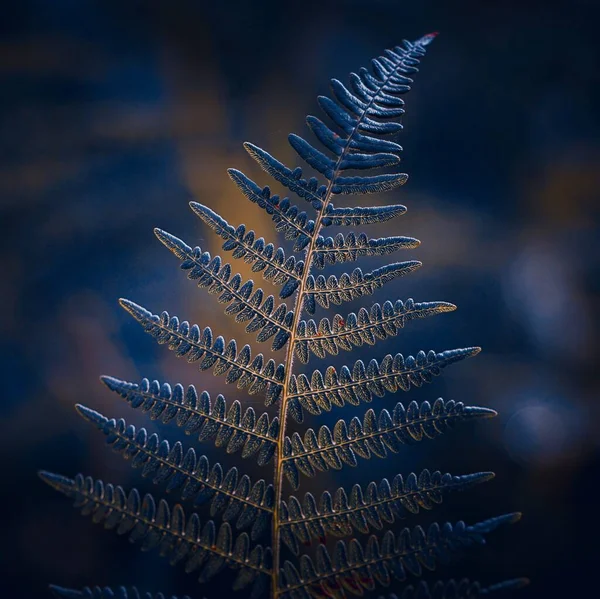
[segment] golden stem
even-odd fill
[[[279,413],[280,426],[277,441],[277,453],[273,483],[275,498],[272,528],[272,547],[273,557],[271,595],[273,599],[278,599],[280,592],[279,586],[280,552],[280,511],[283,477],[283,445],[285,437],[287,410],[287,404],[290,397],[288,389],[293,367],[294,348],[297,338],[297,327],[302,314],[306,283],[311,270],[311,264],[316,242],[322,226],[322,220],[332,196],[332,189],[342,161],[350,148],[350,142],[375,99],[391,77],[399,69],[396,68],[383,80],[378,90],[374,93],[361,115],[357,117],[355,128],[350,132],[345,145],[335,165],[323,199],[323,204],[315,219],[315,228],[305,255],[305,263],[304,270],[295,299],[293,319],[286,352],[285,367],[286,368]]]

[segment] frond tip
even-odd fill
[[[157,505],[152,495],[146,494],[143,499],[135,488],[127,494],[123,488],[78,474],[74,480],[60,475],[42,471],[39,476],[53,488],[74,499],[75,507],[80,508],[83,515],[91,515],[95,523],[103,522],[106,529],[115,529],[118,535],[128,534],[131,542],[141,542],[143,551],[159,548],[161,556],[169,558],[171,565],[183,560],[188,573],[201,568],[199,582],[206,582],[226,566],[239,571],[232,585],[235,590],[252,585],[252,597],[258,597],[264,590],[270,573],[271,549],[256,545],[251,549],[249,536],[243,532],[234,542],[230,525],[224,522],[217,530],[214,521],[209,520],[202,526],[197,513],[187,517],[181,505],[171,506],[162,498]]]

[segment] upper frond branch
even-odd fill
[[[288,198],[280,199],[279,195],[272,195],[268,186],[261,188],[244,174],[236,169],[228,169],[228,174],[245,196],[252,202],[256,204],[270,215],[276,226],[276,230],[285,234],[286,240],[295,241],[294,250],[301,251],[308,245],[314,233],[315,221],[308,218],[307,214],[291,204]]]
[[[317,139],[334,158],[324,153],[298,135],[291,134],[288,139],[294,149],[304,161],[331,181],[328,191],[334,194],[370,193],[389,190],[403,184],[408,176],[402,172],[372,176],[339,177],[339,172],[348,169],[371,169],[394,165],[400,161],[398,154],[403,148],[394,142],[382,139],[378,136],[400,131],[402,125],[388,119],[401,116],[404,112],[402,99],[398,97],[409,90],[412,79],[406,76],[417,71],[416,66],[423,55],[430,38],[424,38],[413,44],[406,42],[404,46],[387,51],[386,55],[372,61],[373,74],[366,69],[360,69],[360,74],[351,73],[352,92],[336,79],[331,82],[336,102],[325,96],[317,98],[321,107],[340,133],[336,132],[315,116],[307,116],[307,123]]]
[[[514,523],[520,518],[520,514],[516,513],[497,517],[469,526],[461,521],[454,525],[447,523],[440,527],[437,523],[431,524],[426,533],[419,525],[411,530],[406,528],[397,536],[391,531],[386,532],[381,541],[371,535],[365,547],[355,538],[347,544],[339,540],[331,556],[324,545],[319,545],[315,562],[305,555],[300,558],[300,573],[291,562],[286,561],[281,571],[281,596],[287,599],[311,599],[325,595],[343,598],[347,594],[363,594],[364,590],[373,591],[377,584],[387,587],[393,578],[404,582],[408,575],[420,576],[424,567],[429,570],[435,570],[438,560],[443,560],[462,548],[485,543],[485,536],[503,524]]]
[[[313,177],[308,180],[302,178],[302,170],[299,166],[293,170],[290,169],[277,160],[267,152],[259,147],[249,142],[244,142],[244,147],[251,157],[255,159],[262,169],[272,176],[274,179],[295,193],[300,197],[311,203],[318,212],[323,208],[323,201],[326,191],[326,186],[319,183],[317,179]]]
[[[326,279],[322,274],[315,278],[311,273],[307,278],[303,304],[304,308],[312,315],[315,311],[317,303],[326,309],[332,304],[339,305],[345,301],[350,301],[366,295],[370,295],[387,283],[396,278],[407,275],[421,266],[421,261],[404,261],[383,266],[365,275],[360,268],[356,268],[351,274],[343,273],[339,279],[333,274]]]
[[[117,393],[133,407],[148,413],[153,420],[159,419],[165,423],[173,421],[189,435],[196,435],[200,441],[213,440],[217,447],[225,447],[227,453],[234,453],[241,450],[243,459],[257,454],[258,465],[267,465],[274,455],[279,428],[279,420],[276,416],[270,422],[268,413],[262,413],[257,419],[255,411],[250,405],[244,412],[239,401],[234,401],[228,409],[225,398],[219,394],[213,404],[209,394],[205,391],[198,395],[195,387],[191,384],[186,391],[180,383],[172,387],[167,383],[161,384],[155,380],[151,382],[145,378],[139,383],[127,382],[106,375],[100,378],[108,388]]]
[[[419,406],[414,400],[406,409],[402,403],[397,403],[391,415],[386,409],[381,410],[378,417],[371,408],[366,413],[362,422],[355,416],[348,425],[344,420],[340,420],[334,425],[333,432],[325,425],[321,426],[317,434],[311,427],[306,431],[303,440],[297,432],[290,437],[285,437],[283,449],[284,472],[295,490],[299,485],[299,471],[308,476],[314,476],[317,471],[325,471],[331,469],[339,470],[346,464],[355,467],[357,463],[356,456],[369,460],[373,455],[379,458],[387,458],[387,450],[397,453],[402,445],[436,437],[450,429],[456,422],[474,418],[486,418],[495,416],[496,412],[490,409],[476,406],[465,406],[462,402],[448,401],[438,398],[433,405],[426,401]]]
[[[320,358],[326,357],[327,353],[337,355],[340,349],[350,351],[354,346],[373,345],[378,341],[397,335],[407,322],[414,319],[426,317],[455,310],[456,306],[446,302],[434,302],[416,303],[411,297],[404,302],[397,300],[394,304],[387,300],[383,306],[376,302],[369,310],[361,308],[357,314],[351,313],[344,319],[338,313],[331,321],[327,318],[323,318],[317,327],[315,320],[301,321],[298,326],[295,342],[295,353],[302,363],[308,363],[310,351]]]
[[[420,244],[419,240],[409,237],[399,236],[379,238],[369,238],[363,233],[357,235],[351,232],[346,236],[340,233],[333,238],[319,236],[316,240],[312,263],[316,267],[320,268],[340,262],[346,262],[355,261],[361,257],[377,256],[389,254],[402,249],[414,249]]]
[[[121,306],[130,313],[159,344],[168,344],[169,349],[175,352],[178,357],[186,356],[189,363],[202,359],[199,365],[200,371],[212,368],[215,376],[226,375],[226,383],[237,383],[238,388],[248,388],[248,393],[253,394],[265,391],[266,397],[265,405],[270,405],[278,400],[281,393],[284,374],[284,365],[277,365],[272,358],[265,365],[263,354],[258,354],[252,360],[250,347],[246,345],[238,352],[235,339],[226,344],[222,336],[213,339],[212,330],[207,326],[202,332],[197,325],[191,325],[186,321],[180,322],[177,317],[172,317],[165,311],[159,316],[128,300],[120,299]]]
[[[127,588],[123,586],[114,588],[106,587],[85,587],[81,590],[69,589],[50,584],[50,589],[55,596],[60,599],[169,599],[162,593],[141,592],[135,587],[131,587]],[[180,599],[192,599],[186,595],[179,598]],[[178,599],[176,596],[171,596],[170,599]]]
[[[244,283],[240,274],[233,275],[230,264],[222,265],[220,256],[211,257],[210,253],[201,251],[199,247],[193,249],[175,236],[156,228],[155,233],[159,240],[182,261],[181,268],[187,271],[188,278],[196,280],[199,287],[207,289],[210,294],[219,294],[218,302],[228,304],[225,314],[234,315],[237,322],[249,322],[245,330],[251,333],[258,332],[257,339],[261,343],[273,338],[272,349],[276,351],[284,346],[289,338],[293,314],[284,302],[276,307],[273,295],[266,296],[261,288],[255,289],[252,279]]]
[[[149,435],[145,428],[136,429],[133,425],[127,425],[124,419],[109,419],[94,410],[78,404],[75,408],[82,417],[95,425],[106,437],[109,445],[126,459],[131,460],[133,468],[142,468],[142,477],[151,477],[153,484],[167,484],[167,493],[180,488],[182,499],[194,499],[194,507],[211,502],[211,518],[223,511],[223,519],[228,522],[237,521],[237,528],[242,529],[252,525],[251,538],[255,541],[269,526],[274,500],[273,486],[261,479],[253,485],[248,475],[239,476],[237,467],[233,467],[225,473],[218,462],[211,468],[206,455],[197,456],[193,447],[186,450],[179,441],[171,447],[167,439],[161,440],[158,434]]]
[[[324,226],[359,226],[384,222],[403,214],[407,211],[406,207],[402,205],[394,205],[363,207],[347,207],[335,208],[333,204],[329,203],[321,221]]]
[[[428,510],[441,503],[445,491],[461,491],[493,478],[493,473],[487,472],[458,476],[423,470],[419,476],[412,473],[405,479],[399,474],[395,476],[391,484],[385,478],[378,484],[371,481],[364,492],[360,485],[354,484],[349,496],[341,486],[332,496],[327,490],[323,493],[317,507],[317,501],[311,493],[306,493],[302,504],[294,495],[282,506],[281,517],[282,538],[293,552],[297,555],[299,551],[298,543],[309,544],[312,539],[318,539],[320,543],[325,543],[326,537],[332,535],[339,537],[350,536],[353,532],[368,533],[370,529],[382,530],[386,524],[392,524],[396,518],[402,518],[409,514],[418,514],[421,508]]]
[[[284,250],[280,247],[276,248],[272,243],[266,244],[262,237],[256,238],[254,231],[246,231],[245,225],[240,225],[237,229],[232,226],[224,219],[209,208],[192,201],[190,205],[194,213],[198,216],[219,235],[226,240],[222,247],[227,251],[233,251],[233,258],[243,258],[245,262],[252,264],[253,272],[261,272],[263,277],[283,286],[279,294],[281,298],[289,297],[297,289],[303,273],[304,261],[296,261],[295,257],[291,256],[286,259]]]
[[[211,519],[202,526],[197,513],[187,517],[181,505],[171,506],[162,498],[157,505],[153,497],[147,493],[142,500],[137,490],[133,489],[127,494],[121,486],[114,486],[79,474],[74,480],[47,472],[40,472],[41,478],[55,489],[74,499],[76,508],[81,508],[83,515],[91,515],[95,523],[103,522],[106,529],[116,529],[118,534],[128,534],[131,542],[141,541],[143,551],[159,548],[161,555],[169,558],[171,564],[184,560],[186,572],[191,572],[202,567],[199,580],[204,583],[226,566],[240,570],[233,583],[235,589],[253,585],[253,595],[257,596],[264,588],[270,573],[271,549],[257,545],[250,549],[250,539],[246,533],[240,534],[234,542],[230,525],[224,522],[218,529]]]
[[[366,368],[362,360],[356,361],[351,371],[347,366],[343,366],[338,373],[333,366],[328,367],[324,375],[318,370],[313,371],[310,381],[305,374],[291,375],[289,396],[291,413],[296,417],[302,418],[302,407],[312,414],[319,414],[323,411],[330,411],[332,406],[342,407],[347,403],[357,405],[361,402],[370,402],[374,396],[383,397],[386,392],[395,392],[399,389],[407,392],[412,385],[419,387],[441,373],[442,369],[453,363],[478,354],[481,348],[472,347],[461,349],[447,350],[440,353],[419,351],[416,357],[410,356],[406,358],[399,353],[394,356],[389,354],[384,357],[380,364],[373,358]]]

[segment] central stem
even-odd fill
[[[277,453],[273,483],[275,498],[272,528],[272,548],[273,556],[271,594],[273,599],[278,599],[280,592],[279,584],[280,556],[280,512],[283,478],[283,447],[285,436],[287,412],[287,405],[290,397],[289,390],[289,385],[292,373],[295,346],[297,339],[297,328],[303,309],[304,297],[306,293],[306,282],[312,267],[312,260],[316,242],[322,226],[322,220],[332,196],[332,190],[342,162],[345,156],[350,149],[350,143],[374,102],[390,79],[398,70],[403,65],[403,61],[384,78],[357,119],[336,162],[323,199],[323,204],[315,219],[315,225],[305,257],[305,265],[304,270],[295,299],[290,337],[288,341],[285,364],[286,368],[280,405],[279,416],[280,426],[277,441]]]
[[[273,513],[272,538],[273,563],[272,568],[272,599],[277,599],[280,591],[278,583],[280,564],[280,509],[283,479],[283,445],[285,437],[287,410],[287,405],[289,398],[289,384],[293,369],[294,352],[297,335],[297,328],[302,312],[307,279],[310,273],[312,260],[316,242],[320,232],[323,215],[330,200],[334,179],[345,152],[344,150],[338,160],[324,196],[323,204],[315,219],[315,228],[305,255],[305,265],[303,273],[295,299],[293,319],[290,336],[287,347],[285,363],[286,367],[282,396],[280,404],[279,417],[280,424],[277,442],[277,449],[274,478],[274,488],[275,500]]]

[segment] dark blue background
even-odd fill
[[[368,232],[411,235],[423,241],[413,255],[425,263],[419,272],[386,287],[375,299],[449,300],[460,306],[456,313],[412,324],[396,340],[335,358],[335,364],[397,352],[482,345],[482,355],[452,368],[432,386],[376,401],[375,409],[401,401],[449,398],[493,407],[501,413],[494,421],[477,423],[383,461],[313,480],[302,489],[330,489],[428,467],[459,473],[494,469],[497,480],[464,495],[449,497],[440,510],[409,522],[464,518],[467,522],[515,509],[525,513],[522,523],[494,536],[489,547],[439,576],[471,574],[485,582],[525,575],[534,581],[521,597],[580,597],[593,581],[598,560],[597,485],[600,468],[598,449],[598,206],[599,160],[597,12],[592,1],[475,2],[471,1],[167,2],[28,0],[4,8],[0,26],[0,151],[2,302],[0,361],[2,368],[2,588],[8,597],[44,597],[46,584],[138,584],[143,590],[197,593],[194,579],[84,520],[35,476],[40,467],[71,475],[79,471],[129,486],[148,487],[71,408],[76,401],[178,439],[179,431],[160,427],[130,410],[97,382],[103,372],[134,381],[142,376],[192,384],[260,407],[260,402],[187,365],[154,344],[116,305],[122,295],[157,311],[164,309],[226,335],[249,340],[204,291],[195,289],[151,233],[155,225],[216,253],[219,241],[192,216],[186,202],[193,198],[271,238],[271,223],[260,210],[244,201],[224,172],[228,166],[238,167],[263,184],[272,184],[243,151],[240,143],[251,139],[291,165],[296,160],[285,139],[289,130],[305,135],[304,114],[317,112],[315,95],[328,92],[329,77],[344,78],[385,48],[439,29],[408,99],[402,143],[408,186],[377,200],[408,205],[408,215]],[[227,575],[199,592],[211,598],[227,592]],[[315,425],[360,413],[352,410],[312,421]],[[212,462],[223,456],[211,446],[204,446]]]

